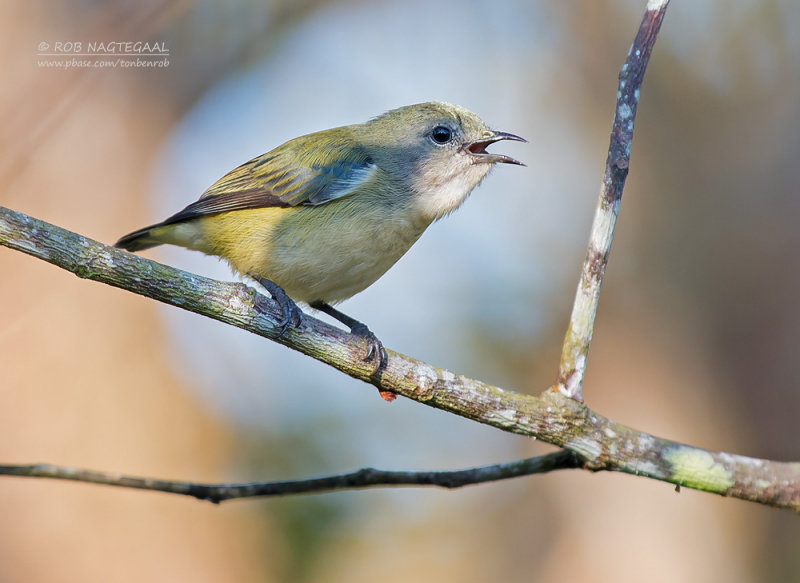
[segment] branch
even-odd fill
[[[364,340],[307,315],[298,328],[290,328],[281,336],[278,322],[282,313],[275,303],[244,284],[219,282],[132,255],[23,214],[0,207],[0,244],[39,258],[85,278],[111,285],[224,322],[276,341],[379,388],[508,432],[536,438],[565,449],[574,459],[552,457],[593,471],[612,470],[669,482],[673,484],[775,506],[800,510],[800,464],[764,460],[702,449],[655,437],[611,421],[583,405],[580,390],[599,292],[628,163],[634,114],[642,75],[666,7],[666,0],[650,0],[644,20],[621,74],[617,110],[603,189],[562,359],[558,390],[547,390],[539,396],[516,394],[387,350],[388,364],[378,377],[371,376],[373,366],[363,361]],[[171,483],[135,478],[113,478],[106,475],[49,466],[5,466],[6,471],[19,475],[65,478],[134,487]],[[206,489],[201,497],[218,500],[224,486],[174,483],[172,491],[193,495]],[[350,475],[328,477],[320,480],[344,480],[342,487],[366,487],[375,470],[363,470]],[[408,483],[409,474],[391,472],[379,474],[384,484]],[[517,476],[515,467],[494,466],[496,472],[508,472],[504,477]],[[310,492],[314,480],[291,483]]]
[[[576,455],[582,467],[592,470],[613,470],[652,478],[683,486],[800,511],[800,463],[775,462],[701,449],[658,438],[614,422],[588,409],[584,404],[550,389],[538,396],[519,394],[453,373],[387,349],[388,363],[379,378],[371,377],[372,366],[363,362],[363,340],[307,315],[300,328],[287,330],[286,334],[278,338],[281,311],[273,301],[241,283],[221,282],[186,272],[110,247],[18,212],[0,206],[0,244],[50,262],[82,277],[131,291],[224,322],[276,341],[328,364],[357,379],[414,400],[505,431],[536,438],[563,448]]]
[[[366,468],[350,473],[292,481],[219,484],[201,484],[189,482],[159,480],[44,464],[28,465],[0,465],[0,475],[57,479],[163,492],[190,496],[215,503],[236,499],[315,493],[346,489],[355,489],[384,486],[434,486],[452,489],[470,485],[553,471],[580,467],[580,462],[574,454],[563,450],[542,456],[506,463],[454,471],[389,471]]]
[[[562,350],[557,388],[563,395],[582,401],[582,386],[589,346],[591,341],[602,282],[607,263],[624,185],[628,172],[634,124],[644,74],[669,0],[650,0],[639,30],[620,73],[616,107],[606,165],[598,203],[590,235],[590,240]]]

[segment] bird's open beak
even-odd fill
[[[481,138],[465,145],[464,150],[468,153],[476,157],[480,162],[495,163],[505,163],[525,166],[525,164],[515,159],[505,155],[492,153],[486,151],[486,147],[496,142],[503,140],[510,140],[524,142],[528,142],[524,138],[510,133],[498,131],[489,131]]]

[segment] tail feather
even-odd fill
[[[132,232],[120,238],[113,246],[124,249],[130,252],[134,252],[152,248],[165,242],[156,237],[153,232],[157,228],[163,226],[162,224],[156,224]]]

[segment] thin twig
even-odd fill
[[[628,172],[635,117],[640,94],[640,89],[649,59],[668,4],[668,0],[654,1],[650,0],[643,20],[620,73],[616,107],[606,165],[597,208],[592,226],[588,248],[576,294],[571,317],[563,345],[557,387],[561,393],[578,401],[582,401],[582,385],[603,278],[605,272],[624,185]]]
[[[471,485],[560,470],[580,467],[581,461],[572,453],[564,450],[541,456],[505,463],[452,471],[392,471],[364,468],[354,472],[309,479],[287,481],[219,484],[207,484],[136,477],[46,464],[24,465],[0,465],[0,475],[57,479],[186,495],[216,503],[234,499],[241,499],[327,492],[335,490],[356,489],[386,486],[433,486],[452,489]]]

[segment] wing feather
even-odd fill
[[[320,205],[349,195],[360,186],[372,179],[377,168],[369,155],[360,147],[352,145],[352,141],[341,129],[327,130],[328,136],[310,135],[290,141],[268,153],[253,159],[233,170],[215,183],[195,202],[163,221],[162,226],[229,211],[272,207],[287,207],[301,205]],[[324,151],[309,145],[311,139],[327,145]]]

